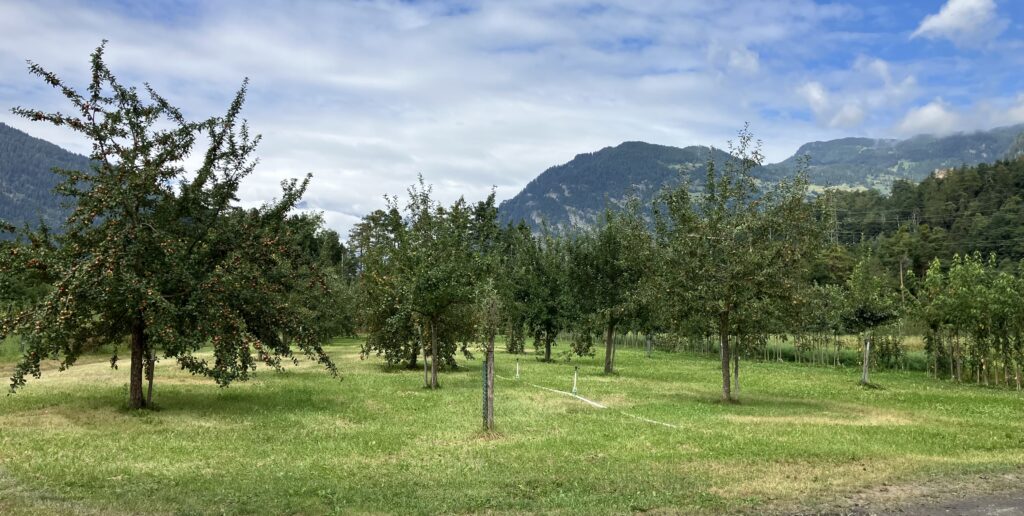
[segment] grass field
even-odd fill
[[[523,356],[521,380],[514,380],[515,358],[502,353],[497,357],[496,434],[483,434],[480,428],[480,361],[464,361],[461,371],[443,373],[439,392],[422,389],[422,371],[386,369],[377,359],[359,360],[357,340],[342,340],[330,348],[345,377],[339,381],[307,364],[284,373],[260,372],[255,380],[222,389],[164,363],[157,367],[156,411],[130,412],[125,409],[127,364],[113,372],[103,356],[89,357],[66,372],[49,371],[17,394],[0,398],[0,514],[157,512],[161,513],[546,512],[616,513],[642,511],[722,512],[811,505],[861,488],[971,473],[1008,471],[1024,465],[1024,397],[1021,393],[939,382],[921,373],[875,373],[872,378],[883,390],[857,387],[859,371],[780,363],[745,363],[741,404],[719,404],[720,373],[712,357],[657,352],[650,360],[634,348],[619,351],[617,376],[602,375],[599,359],[580,360],[579,394],[607,407],[603,409],[533,385],[569,391],[574,364],[544,364]],[[3,358],[0,373],[9,375],[14,359]]]

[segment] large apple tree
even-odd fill
[[[91,83],[82,92],[37,64],[30,63],[30,71],[63,94],[70,105],[67,112],[50,112],[18,107],[13,112],[24,117],[72,129],[92,142],[92,170],[65,170],[57,192],[71,198],[73,209],[60,230],[45,234],[27,231],[0,258],[0,275],[33,271],[52,286],[43,297],[0,319],[0,336],[20,334],[26,349],[11,378],[12,390],[24,385],[28,377],[40,377],[44,360],[57,360],[61,369],[72,366],[83,351],[96,343],[114,344],[113,365],[118,361],[117,346],[127,342],[130,353],[129,407],[142,408],[151,405],[154,365],[161,357],[176,359],[183,369],[212,378],[221,386],[247,378],[259,362],[278,369],[284,360],[296,361],[293,347],[325,366],[333,375],[338,371],[321,346],[328,336],[322,321],[323,300],[328,287],[314,257],[302,244],[322,226],[319,217],[292,214],[309,181],[286,181],[280,199],[253,210],[236,206],[238,185],[257,165],[253,153],[260,138],[251,136],[240,116],[247,87],[239,89],[225,115],[193,122],[147,84],[142,90],[122,84],[106,66],[103,44],[91,55]],[[199,155],[196,169],[185,166],[193,155]],[[144,378],[149,378],[148,396],[143,394]],[[212,354],[199,353],[209,345]]]

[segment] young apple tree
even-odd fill
[[[649,273],[655,252],[654,241],[644,219],[640,214],[638,202],[629,202],[625,210],[618,212],[607,209],[598,225],[594,228],[583,231],[569,247],[571,283],[574,287],[575,304],[581,315],[592,319],[602,326],[605,343],[604,373],[614,373],[615,348],[614,343],[615,332],[619,325],[632,320],[643,307],[642,298],[644,276]]]
[[[723,400],[734,401],[730,378],[732,337],[753,332],[751,324],[764,319],[756,316],[759,308],[769,304],[792,305],[803,289],[796,288],[807,280],[811,259],[820,247],[823,233],[819,217],[812,204],[807,202],[807,180],[803,172],[764,191],[750,173],[763,162],[760,145],[746,128],[740,132],[736,145],[729,145],[732,157],[722,166],[709,159],[702,194],[692,195],[686,182],[663,196],[659,228],[664,260],[662,284],[674,322],[702,320],[713,323],[720,344]]]

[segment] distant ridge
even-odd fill
[[[87,170],[91,164],[86,157],[72,153],[44,140],[36,138],[0,122],[0,219],[17,226],[26,225],[36,226],[41,221],[53,227],[60,225],[67,212],[61,205],[61,199],[52,191],[60,181],[62,177],[52,172],[55,167],[67,169]]]
[[[567,163],[549,168],[534,179],[516,196],[501,203],[499,213],[503,222],[525,222],[537,231],[545,224],[556,230],[593,224],[605,206],[618,207],[634,195],[647,207],[661,190],[687,177],[696,191],[702,188],[706,162],[713,151],[715,162],[725,161],[729,154],[703,146],[674,147],[629,140],[616,146],[577,155]],[[922,135],[903,140],[862,138],[855,137],[805,143],[791,158],[755,170],[755,177],[766,182],[793,176],[800,156],[809,155],[811,187],[817,190],[830,186],[851,189],[874,189],[886,192],[897,179],[920,181],[934,172],[986,162],[1024,157],[1024,124],[940,137]],[[0,123],[0,219],[16,225],[37,225],[40,221],[57,228],[67,212],[52,190],[61,178],[51,171],[54,167],[85,170],[90,166],[87,158]]]
[[[553,229],[592,224],[606,205],[621,206],[629,197],[636,196],[647,204],[667,185],[677,183],[681,175],[686,175],[698,186],[703,182],[706,163],[713,149],[701,146],[680,148],[639,142],[626,142],[614,147],[607,147],[596,152],[580,154],[568,163],[550,168],[532,181],[515,197],[502,203],[500,209],[504,221],[525,221],[534,228],[539,228],[545,220]],[[724,151],[715,150],[715,161],[729,157]]]
[[[546,223],[551,229],[565,229],[575,226],[592,224],[605,206],[621,206],[628,197],[637,196],[646,206],[665,186],[678,184],[682,177],[687,177],[695,189],[700,189],[711,148],[701,146],[675,147],[631,141],[594,152],[580,154],[567,163],[549,168],[533,180],[518,195],[501,203],[500,212],[503,222],[517,223],[523,221],[536,230]],[[989,130],[938,137],[923,135],[904,140],[861,138],[852,137],[804,144],[789,159],[757,169],[754,176],[765,181],[774,181],[794,175],[801,156],[810,156],[809,174],[813,189],[819,190],[829,186],[850,189],[874,189],[887,192],[897,179],[920,181],[933,172],[1024,155],[1024,124]],[[716,149],[714,158],[717,163],[729,156]]]

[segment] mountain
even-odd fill
[[[630,196],[636,196],[646,206],[664,186],[677,184],[683,175],[689,178],[694,188],[700,190],[711,148],[699,146],[681,148],[637,142],[626,142],[615,147],[607,147],[596,152],[578,155],[567,163],[549,168],[532,181],[518,195],[500,204],[502,222],[524,222],[538,230],[544,220],[553,229],[592,224],[605,206],[621,206]],[[767,182],[793,176],[803,155],[809,158],[809,177],[814,191],[833,186],[843,189],[872,189],[888,192],[895,180],[905,179],[917,182],[938,171],[1006,159],[1024,154],[1024,124],[984,131],[957,134],[941,137],[922,135],[903,140],[890,139],[848,138],[803,144],[793,156],[779,163],[766,165],[754,171],[754,176]],[[725,152],[715,150],[714,161],[720,162],[729,157]]]
[[[687,176],[696,192],[701,189],[709,156],[719,163],[729,158],[725,152],[702,146],[693,146],[682,148],[632,141],[590,153],[580,154],[567,163],[549,168],[533,180],[516,196],[501,203],[499,210],[503,222],[524,222],[539,230],[545,221],[553,229],[592,224],[606,206],[619,207],[634,195],[647,207],[661,190]],[[871,189],[887,192],[896,179],[906,179],[917,182],[938,171],[1024,156],[1024,124],[983,131],[939,137],[923,135],[904,140],[859,138],[848,138],[803,144],[791,158],[754,170],[755,177],[767,181],[793,176],[801,156],[809,155],[809,174],[814,190],[832,186],[850,190]],[[40,220],[57,227],[67,213],[52,190],[61,177],[51,171],[54,167],[84,170],[89,167],[88,159],[0,123],[0,219],[18,225],[37,224]]]
[[[701,146],[680,148],[639,142],[626,142],[614,147],[608,147],[595,152],[578,155],[570,162],[550,168],[529,183],[520,194],[501,203],[500,212],[503,221],[526,221],[531,227],[540,228],[545,220],[552,229],[565,229],[572,226],[593,224],[605,206],[620,207],[631,197],[636,196],[647,206],[665,186],[677,184],[682,174],[691,179],[695,188],[699,188],[705,179],[705,165],[713,149]],[[717,163],[729,156],[723,151],[715,150],[714,158]]]
[[[25,224],[36,225],[41,220],[52,226],[58,226],[67,213],[59,197],[52,191],[62,177],[52,172],[52,168],[87,170],[90,164],[86,157],[72,153],[44,140],[32,137],[0,122],[0,219],[19,226]]]
[[[1013,160],[1018,159],[1024,157],[1024,132],[1022,132],[1017,138],[1015,142],[1008,152],[1005,158],[1009,160]]]
[[[1015,144],[1024,132],[1024,124],[970,133],[960,133],[942,137],[922,135],[903,140],[858,138],[846,138],[824,142],[814,142],[803,145],[793,156],[780,163],[766,166],[765,178],[778,178],[790,176],[795,172],[800,156],[810,156],[810,180],[815,185],[854,188],[871,188],[887,192],[896,179],[907,179],[918,183],[935,171],[993,162],[1011,156]]]

